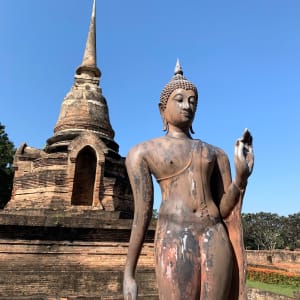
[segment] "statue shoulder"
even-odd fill
[[[130,160],[139,161],[143,160],[147,161],[153,154],[154,150],[157,146],[159,143],[160,138],[155,138],[157,139],[153,139],[146,141],[142,142],[136,145],[130,149],[126,158],[126,161]]]
[[[226,158],[227,160],[227,155],[224,150],[218,147],[207,143],[202,141],[200,141],[202,145],[202,147],[211,153],[214,153],[215,156],[219,158]]]
[[[218,147],[213,148],[215,149],[215,151],[216,155],[222,157],[226,157],[227,159],[227,155],[224,150]]]

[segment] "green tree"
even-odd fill
[[[254,214],[243,214],[244,235],[245,245],[252,249],[255,247],[256,249],[261,250],[265,249],[268,250],[273,250],[276,248],[283,248],[284,242],[282,238],[282,234],[284,223],[284,219],[285,218],[273,213],[269,213],[262,212]]]
[[[284,247],[293,250],[297,248],[300,248],[300,212],[288,216],[284,218],[284,224],[281,236],[284,242]]]
[[[271,250],[275,248],[279,249],[286,248],[293,250],[300,247],[300,212],[287,216],[279,216],[276,214],[260,212],[262,213],[252,213],[242,214],[242,218],[244,233],[244,243],[246,249],[267,249]]]
[[[13,181],[13,169],[12,164],[15,151],[14,144],[9,140],[8,136],[5,131],[5,126],[0,123],[0,208],[3,208],[10,199]]]
[[[256,250],[258,247],[255,242],[254,233],[255,228],[252,223],[253,223],[253,219],[255,218],[255,214],[247,213],[248,214],[243,213],[242,216],[243,231],[245,232],[243,233],[244,239],[244,244],[246,249],[251,250]]]

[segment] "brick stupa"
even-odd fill
[[[63,100],[59,117],[54,129],[54,135],[48,139],[46,147],[42,150],[30,147],[24,142],[17,150],[14,161],[15,174],[12,197],[6,208],[20,212],[30,209],[40,213],[46,210],[49,215],[53,209],[67,211],[74,214],[78,211],[108,211],[127,217],[132,216],[133,206],[132,197],[124,165],[124,158],[119,155],[118,146],[114,139],[114,132],[110,123],[107,103],[99,86],[101,72],[97,66],[96,55],[96,37],[95,8],[94,4],[87,41],[82,63],[76,70],[75,81],[69,92]]]

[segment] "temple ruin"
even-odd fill
[[[97,66],[96,55],[96,26],[95,3],[94,4],[87,41],[82,63],[76,70],[75,81],[69,92],[63,100],[58,120],[54,128],[54,135],[47,140],[46,147],[42,150],[30,147],[24,142],[17,150],[14,161],[14,167],[15,171],[12,197],[6,209],[20,211],[29,209],[49,212],[52,208],[70,212],[96,210],[118,212],[124,216],[131,217],[133,210],[133,202],[124,164],[124,158],[118,154],[119,145],[114,141],[114,132],[110,123],[108,106],[99,84],[101,72]]]
[[[54,135],[47,140],[45,149],[36,149],[24,143],[17,149],[14,160],[15,173],[12,196],[4,209],[0,211],[0,299],[123,299],[122,292],[123,273],[132,223],[133,209],[133,198],[124,163],[125,159],[120,156],[118,144],[114,141],[114,132],[110,122],[107,102],[99,85],[101,74],[96,61],[96,9],[94,2],[86,46],[81,64],[76,71],[74,84],[63,100],[58,120],[54,128]],[[138,266],[138,280],[141,288],[140,293],[148,299],[157,299],[154,275],[153,251],[154,225],[152,223],[145,239],[146,243]]]

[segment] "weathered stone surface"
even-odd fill
[[[121,299],[122,289],[123,272],[132,222],[132,219],[122,219],[118,210],[113,212],[84,210],[79,209],[67,211],[63,213],[51,211],[33,215],[7,213],[3,210],[0,214],[0,299]],[[141,287],[141,299],[157,299],[154,275],[153,246],[155,223],[152,223],[145,239],[146,243],[139,262],[138,277]]]
[[[22,145],[17,151],[14,162],[15,169],[14,186],[11,200],[7,205],[6,210],[16,209],[19,210],[31,208],[34,209],[48,208],[53,207],[53,199],[61,201],[55,209],[67,209],[75,205],[83,205],[88,206],[92,209],[106,210],[111,211],[119,210],[132,215],[133,209],[133,204],[132,195],[124,164],[124,158],[120,157],[118,153],[111,149],[94,133],[87,131],[81,133],[68,144],[67,151],[49,153],[39,150],[28,156],[27,145]]]
[[[0,258],[1,262],[0,267],[0,299],[59,299],[63,298],[70,299],[109,299],[121,299],[123,274],[122,270],[124,266],[127,250],[127,242],[80,242],[76,241],[72,242],[66,241],[56,242],[50,241],[16,240],[2,240],[0,247]],[[155,279],[153,265],[153,248],[152,244],[145,244],[138,267],[137,276],[141,288],[140,295],[148,295],[143,299],[157,299]]]

